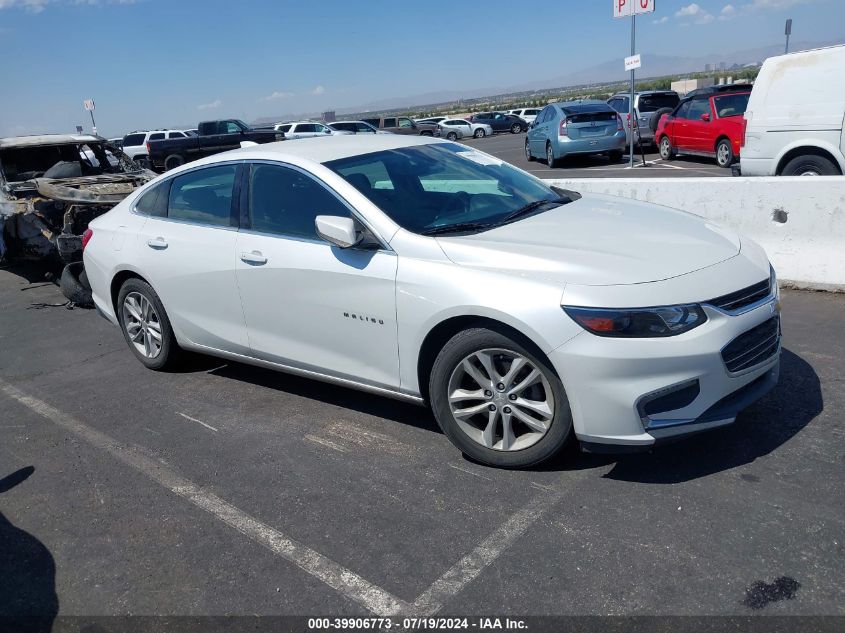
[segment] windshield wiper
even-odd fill
[[[478,231],[490,228],[494,225],[488,223],[472,222],[465,222],[438,226],[424,230],[419,234],[426,236],[430,236],[446,234],[450,233]]]
[[[497,222],[496,225],[503,225],[534,212],[541,207],[552,204],[557,205],[565,204],[571,202],[571,198],[559,197],[560,198],[544,199],[535,201],[527,204],[512,212]]]

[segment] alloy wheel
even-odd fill
[[[664,136],[660,142],[660,152],[661,158],[666,159],[670,158],[671,152],[671,147],[670,142],[668,138]]]
[[[524,145],[524,151],[526,159],[530,160],[532,158],[529,145],[527,138],[526,141]]]
[[[448,399],[451,413],[461,430],[475,442],[487,448],[502,451],[522,450],[535,444],[545,436],[555,415],[555,403],[552,388],[543,370],[523,355],[506,349],[483,349],[466,356],[454,369],[449,380]]]
[[[124,300],[122,308],[123,323],[131,343],[144,357],[151,359],[155,358],[160,354],[162,345],[162,329],[160,319],[151,301],[145,296],[138,292],[130,292]]]
[[[720,166],[724,167],[728,165],[730,161],[731,155],[730,147],[725,143],[720,143],[717,149],[717,161]]]

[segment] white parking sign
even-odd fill
[[[84,100],[83,104],[86,111],[93,111],[95,108],[94,99],[89,99],[91,100]]]
[[[613,17],[618,18],[629,17],[636,14],[650,13],[655,11],[655,0],[613,0]]]

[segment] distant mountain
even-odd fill
[[[544,89],[569,87],[609,82],[624,81],[628,76],[623,67],[623,60],[620,58],[565,74],[509,86],[485,87],[427,92],[415,95],[385,98],[356,106],[336,109],[338,115],[424,106],[451,102],[463,99],[469,99]],[[703,72],[707,63],[716,66],[724,61],[728,67],[734,64],[742,65],[761,62],[768,57],[783,54],[783,46],[779,44],[764,47],[692,57],[688,56],[672,56],[642,53],[643,66],[637,75],[642,78],[678,75],[693,72]],[[832,41],[822,42],[802,41],[791,43],[791,51],[803,50],[844,43]],[[316,116],[320,113],[299,113],[301,114],[260,118],[256,124]],[[730,69],[721,72],[730,74]]]

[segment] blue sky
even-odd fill
[[[0,103],[0,135],[73,131],[75,124],[91,125],[81,100],[95,97],[97,125],[103,135],[121,135],[131,129],[193,124],[207,118],[238,117],[249,121],[264,116],[356,106],[385,98],[444,90],[511,86],[558,76],[629,54],[628,21],[612,19],[612,0],[589,0],[522,3],[511,0],[429,0],[425,2],[398,0],[321,1],[243,0],[237,3],[221,0],[0,0],[0,55],[5,62]],[[794,17],[793,41],[845,41],[845,2],[834,0],[657,0],[657,13],[638,21],[639,53],[688,56],[753,48],[783,42],[783,19]]]

